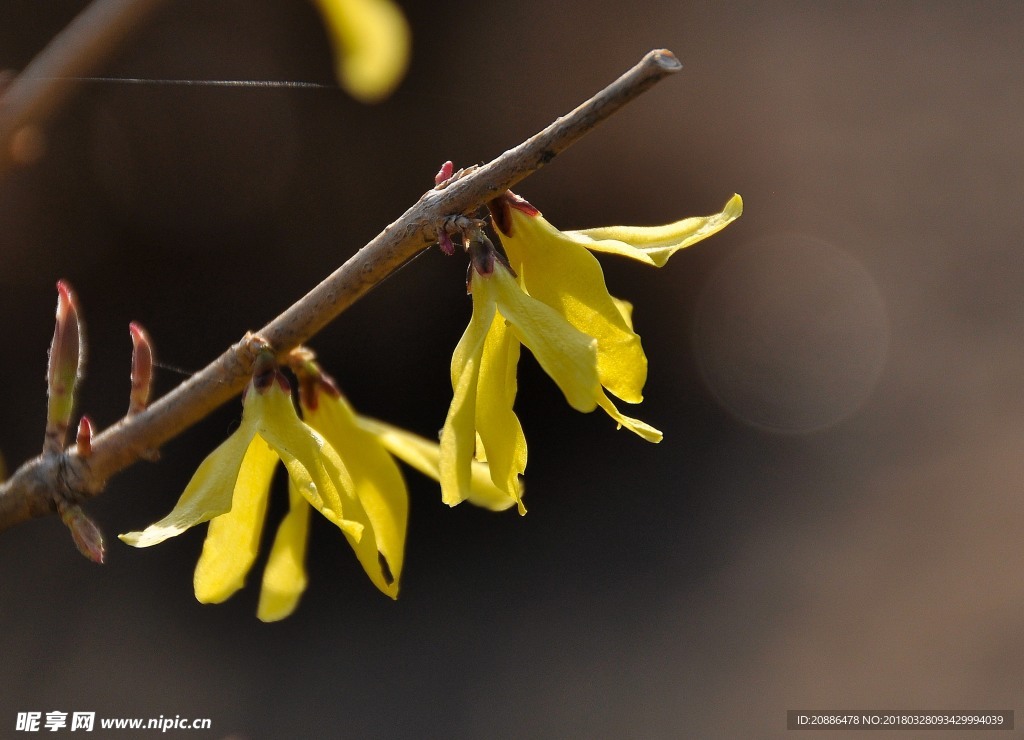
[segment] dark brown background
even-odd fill
[[[96,711],[100,717],[212,717],[215,737],[598,736],[784,737],[786,708],[1024,708],[1024,497],[1022,134],[1024,9],[1015,3],[566,3],[522,2],[407,5],[416,40],[411,71],[396,96],[369,108],[336,91],[144,87],[89,83],[49,129],[46,158],[0,183],[0,449],[12,465],[36,453],[42,438],[45,360],[58,278],[71,280],[83,303],[92,354],[80,406],[105,427],[127,407],[130,320],[148,327],[163,363],[194,370],[292,302],[416,200],[445,158],[463,165],[492,158],[586,98],[656,46],[674,49],[686,67],[519,188],[561,227],[660,222],[717,209],[735,190],[746,198],[742,220],[659,270],[603,259],[612,292],[631,299],[652,367],[645,402],[635,413],[666,432],[660,447],[617,431],[606,417],[573,413],[526,352],[521,364],[519,410],[530,444],[526,517],[442,506],[436,485],[409,471],[412,511],[402,597],[394,604],[371,587],[337,531],[318,521],[310,550],[311,585],[296,615],[274,626],[255,620],[258,577],[224,606],[199,606],[190,592],[203,532],[196,530],[152,550],[134,551],[113,540],[104,568],[81,559],[57,519],[32,522],[0,535],[0,736],[12,735],[17,711]],[[441,426],[449,400],[448,360],[470,312],[462,287],[465,263],[430,250],[319,335],[314,345],[358,409],[430,435]],[[107,67],[109,75],[330,81],[330,55],[315,12],[301,1],[177,2]],[[165,448],[159,465],[141,464],[117,477],[89,509],[109,536],[150,523],[170,509],[201,457],[226,435],[239,412],[234,403]],[[0,67],[21,68],[84,3],[0,2]],[[161,393],[181,379],[162,370]]]

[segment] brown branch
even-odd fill
[[[37,133],[43,122],[53,114],[70,95],[76,85],[75,78],[89,76],[114,54],[126,36],[164,4],[165,0],[96,0],[63,29],[4,90],[0,102],[0,177],[18,161],[18,139],[24,132]]]
[[[469,213],[545,165],[583,135],[666,76],[682,67],[670,51],[651,51],[635,66],[601,92],[523,143],[441,189],[429,190],[419,201],[311,291],[257,333],[282,355],[304,342],[406,262],[437,240],[437,230],[447,216]],[[250,342],[243,340],[141,413],[128,416],[93,439],[91,455],[83,460],[73,446],[62,455],[41,456],[26,463],[0,489],[0,531],[30,518],[53,513],[58,497],[78,501],[96,495],[110,477],[189,427],[240,392],[250,377],[253,358]]]

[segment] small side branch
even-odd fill
[[[414,256],[437,240],[437,230],[448,216],[470,213],[535,172],[601,122],[682,66],[670,51],[656,50],[602,91],[521,144],[442,188],[428,191],[416,203],[326,279],[257,333],[282,356],[308,339]],[[252,341],[243,340],[144,411],[130,415],[92,439],[91,454],[84,459],[73,446],[64,455],[39,457],[24,464],[0,489],[0,531],[25,520],[55,512],[57,497],[77,502],[97,495],[110,477],[188,428],[239,393],[249,379],[255,357]]]
[[[68,98],[76,84],[73,78],[84,77],[94,73],[117,51],[125,37],[164,4],[166,0],[95,0],[49,43],[47,47],[4,89],[0,102],[0,177],[18,160],[18,137],[27,132],[35,132]]]

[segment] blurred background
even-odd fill
[[[88,327],[90,360],[79,407],[105,428],[127,409],[131,320],[143,323],[156,343],[161,394],[292,303],[413,203],[446,158],[461,166],[493,159],[609,83],[653,47],[672,48],[684,67],[517,188],[561,228],[659,223],[718,210],[735,191],[745,198],[745,215],[722,233],[679,254],[662,270],[602,257],[611,292],[629,300],[651,364],[644,404],[628,411],[665,431],[664,443],[649,445],[601,416],[575,413],[524,351],[517,408],[530,444],[525,517],[442,505],[437,485],[407,469],[412,505],[401,599],[394,603],[375,591],[336,528],[315,520],[309,557],[310,587],[293,617],[269,626],[255,619],[262,556],[243,591],[221,606],[198,605],[190,587],[205,528],[138,552],[113,538],[165,515],[202,458],[234,427],[237,401],[167,445],[159,464],[141,463],[119,475],[87,508],[111,539],[105,567],[85,561],[56,517],[25,523],[0,536],[0,737],[12,735],[17,711],[96,711],[98,717],[211,717],[210,737],[785,737],[786,709],[1016,709],[1024,725],[1024,496],[1024,257],[1024,145],[1024,8],[1017,2],[555,3],[405,4],[415,40],[410,73],[386,103],[363,106],[339,90],[178,87],[86,83],[46,129],[43,157],[0,181],[0,449],[12,469],[41,448],[46,360],[59,277],[76,287]],[[430,250],[355,305],[312,343],[357,409],[431,437],[442,425],[450,398],[448,362],[469,317],[464,259]],[[332,81],[330,47],[313,6],[292,0],[177,0],[134,36],[101,73],[129,77]],[[21,69],[86,3],[6,0],[0,4],[0,68]],[[281,488],[269,521],[284,512]]]

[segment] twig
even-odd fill
[[[125,37],[163,4],[166,0],[96,0],[59,33],[5,89],[0,100],[0,177],[18,160],[18,137],[27,132],[37,133],[43,122],[55,112],[71,93],[77,83],[72,78],[86,76],[96,71],[117,49]]]
[[[419,201],[315,288],[258,332],[281,356],[308,339],[411,258],[437,240],[437,230],[449,216],[471,212],[551,161],[556,155],[664,77],[682,68],[672,52],[657,49],[601,92],[526,141],[442,188],[427,191]],[[142,412],[128,416],[93,439],[89,458],[83,459],[73,447],[61,456],[42,456],[25,463],[0,490],[0,531],[30,518],[54,512],[56,494],[77,502],[96,495],[110,477],[194,424],[241,391],[251,375],[253,356],[250,343],[244,340]]]

